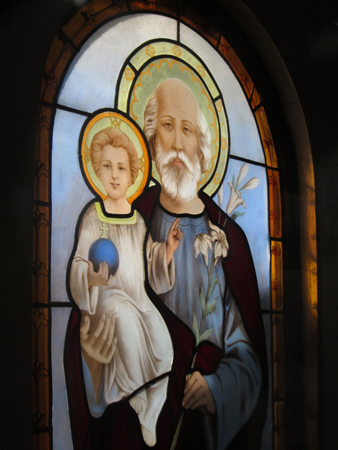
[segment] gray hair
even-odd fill
[[[211,158],[211,136],[207,121],[198,104],[197,105],[197,124],[199,143],[201,153],[199,156],[201,167],[201,172],[204,173],[208,168]],[[157,124],[158,101],[157,96],[157,88],[148,101],[144,114],[144,126],[143,130],[148,141],[151,153],[153,159],[155,159],[155,155],[154,140],[156,132]]]

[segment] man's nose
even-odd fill
[[[177,151],[181,151],[183,149],[182,146],[182,140],[181,131],[177,128],[175,131],[174,137],[173,148]]]

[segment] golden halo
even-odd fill
[[[109,127],[120,130],[126,134],[133,143],[137,152],[139,160],[139,169],[138,174],[134,183],[128,190],[126,196],[129,203],[132,203],[143,191],[147,183],[149,174],[150,162],[147,145],[145,140],[138,127],[128,118],[116,111],[104,111],[97,114],[87,123],[83,133],[81,145],[81,160],[84,173],[92,189],[104,200],[107,198],[106,192],[101,182],[95,173],[92,166],[90,150],[91,142],[95,134],[105,128]]]
[[[211,137],[211,162],[206,172],[202,175],[198,187],[211,196],[217,191],[224,177],[229,151],[229,139],[227,119],[222,95],[204,63],[193,53],[182,45],[172,41],[161,40],[147,43],[136,50],[126,62],[120,73],[120,82],[116,98],[118,108],[128,114],[142,129],[144,124],[144,110],[148,100],[159,84],[169,78],[176,78],[185,83],[192,91],[207,121]],[[160,181],[154,162],[152,168],[152,176],[155,180]]]

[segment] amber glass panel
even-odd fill
[[[275,402],[274,407],[274,433],[275,441],[274,450],[284,450],[285,448],[285,435],[284,412],[284,402],[280,401],[281,402]]]
[[[266,157],[266,161],[267,165],[272,167],[277,168],[277,159],[276,155],[273,141],[272,137],[268,123],[265,111],[263,107],[260,107],[255,113],[256,120],[260,131],[263,146]]]
[[[284,397],[285,393],[284,372],[284,359],[283,336],[283,316],[275,314],[273,317],[273,362],[274,394],[274,398],[279,398]]]
[[[308,267],[307,280],[307,284],[309,292],[307,297],[311,299],[311,311],[316,315],[318,310],[317,299],[318,280],[317,279],[317,264],[316,260],[314,260],[309,263]]]
[[[59,33],[54,39],[47,59],[41,92],[41,101],[52,103],[55,99],[56,90],[61,80],[64,71],[70,59],[74,53],[74,48]]]
[[[151,12],[162,12],[168,14],[172,16],[176,16],[176,4],[175,0],[160,0],[156,1],[142,0],[128,0],[131,10],[145,10]]]
[[[281,311],[283,308],[283,282],[282,265],[283,261],[282,256],[282,242],[272,241],[271,244],[271,276],[272,298],[272,309]]]
[[[49,139],[50,133],[50,127],[52,111],[51,108],[45,107],[40,107],[39,112],[39,124],[37,140],[37,157],[36,161],[35,184],[35,200],[46,202],[49,202],[49,189],[50,167],[49,157],[50,151]]]
[[[232,68],[235,72],[238,78],[241,83],[248,98],[250,99],[253,88],[253,83],[251,78],[242,63],[239,59],[237,55],[223,36],[222,36],[220,40],[219,49],[222,54],[227,60]]]
[[[119,1],[113,2],[110,0],[95,0],[90,2],[79,11],[75,15],[69,22],[62,27],[62,31],[70,38],[75,46],[78,46],[88,34],[102,22],[118,14],[128,11],[127,5],[125,1]]]
[[[46,309],[39,309],[33,308],[33,326],[32,335],[33,343],[32,347],[33,351],[32,384],[33,423],[33,429],[35,432],[46,428],[50,425],[49,412],[49,381],[50,375],[49,368],[48,345],[49,311]]]
[[[49,265],[49,260],[48,256],[49,250],[49,208],[45,206],[36,206],[34,210],[34,217],[33,248],[33,296],[34,302],[47,303],[48,299],[48,287]]]
[[[280,186],[279,173],[276,171],[268,170],[269,194],[270,206],[270,236],[273,238],[281,238],[282,234],[281,207],[280,202]]]
[[[45,432],[46,433],[41,432],[38,434],[33,434],[33,437],[32,448],[38,450],[49,450],[50,448],[49,437],[49,433]]]
[[[313,171],[308,170],[307,175],[307,189],[303,201],[306,206],[303,210],[303,212],[306,216],[306,221],[308,234],[305,238],[307,244],[304,250],[306,268],[305,277],[305,281],[303,285],[305,292],[305,297],[309,304],[311,315],[316,318],[317,316],[317,288],[318,290],[317,281],[317,247],[316,224],[315,199],[315,192],[313,187],[314,185],[314,175]]]
[[[251,101],[251,105],[252,109],[253,109],[257,108],[260,104],[261,103],[261,99],[256,89],[257,88],[253,88]]]

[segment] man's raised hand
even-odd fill
[[[167,259],[167,264],[169,265],[171,261],[175,251],[179,248],[180,241],[183,235],[182,231],[178,228],[179,223],[180,219],[176,218],[172,224],[169,230],[166,243]]]

